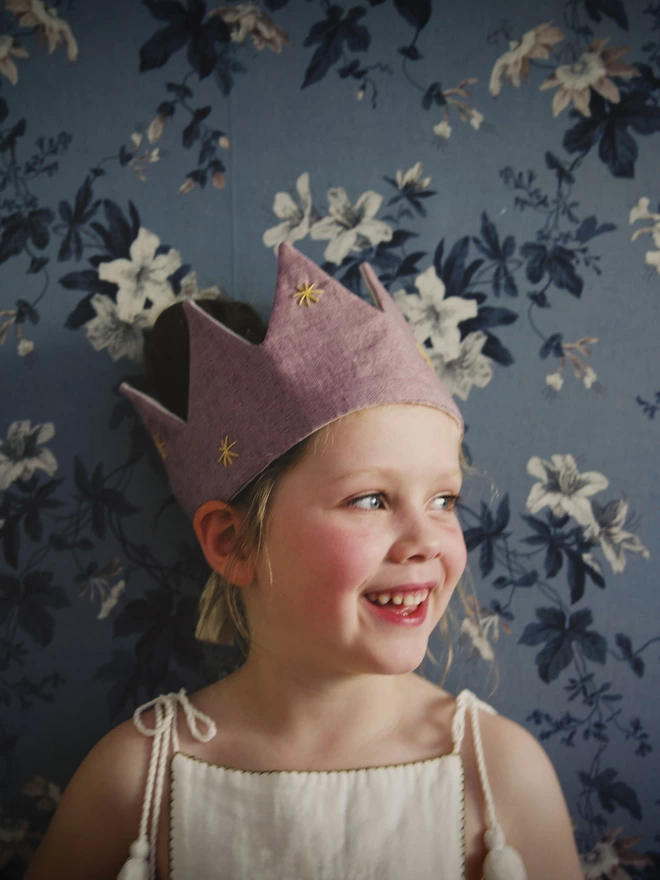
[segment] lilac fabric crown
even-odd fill
[[[191,518],[206,500],[228,501],[279,456],[318,429],[351,412],[387,403],[420,403],[440,409],[455,420],[462,435],[463,421],[456,405],[415,339],[406,321],[368,263],[359,267],[378,309],[353,294],[288,243],[281,244],[278,253],[278,273],[274,303],[265,340],[258,346],[245,341],[190,301],[184,303],[190,339],[190,368],[188,418],[185,422],[145,394],[123,383],[120,390],[134,405],[161,454],[174,495]]]

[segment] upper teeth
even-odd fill
[[[386,604],[390,601],[396,605],[415,606],[420,604],[425,601],[429,594],[430,590],[426,590],[418,592],[402,594],[380,593],[369,593],[368,597],[372,602],[377,602],[382,605]]]

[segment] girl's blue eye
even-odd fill
[[[375,499],[382,503],[382,493],[374,493],[356,498],[348,502],[348,505],[363,510],[374,510],[379,509],[377,505],[367,504],[363,506],[360,506],[359,502],[368,502]]]
[[[456,494],[449,494],[445,495],[437,496],[437,499],[445,502],[445,506],[442,509],[449,512],[453,511],[460,500],[460,495]]]
[[[355,498],[348,502],[348,506],[363,510],[376,510],[383,506],[384,493],[372,493]],[[435,500],[439,500],[443,502],[443,506],[437,509],[450,512],[454,510],[456,505],[460,499],[459,495],[446,494],[437,496]],[[375,506],[372,502],[375,498],[377,502]],[[360,502],[367,502],[364,506]]]

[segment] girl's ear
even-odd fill
[[[210,567],[228,579],[233,584],[239,587],[245,587],[251,584],[255,574],[253,562],[245,556],[235,554],[237,532],[243,520],[244,516],[229,504],[221,501],[207,501],[197,510],[193,522],[195,532],[205,557]]]

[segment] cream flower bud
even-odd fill
[[[212,184],[215,188],[220,190],[224,188],[226,182],[224,174],[217,171],[213,173],[211,180]]]
[[[164,131],[166,121],[166,117],[162,114],[158,114],[152,121],[149,126],[147,132],[147,137],[150,143],[153,143],[159,140]]]
[[[196,186],[196,182],[192,179],[187,176],[185,180],[179,189],[180,194],[187,194],[191,192]]]
[[[28,355],[34,350],[35,344],[34,342],[25,338],[21,338],[19,342],[17,347],[18,355],[22,357]]]

